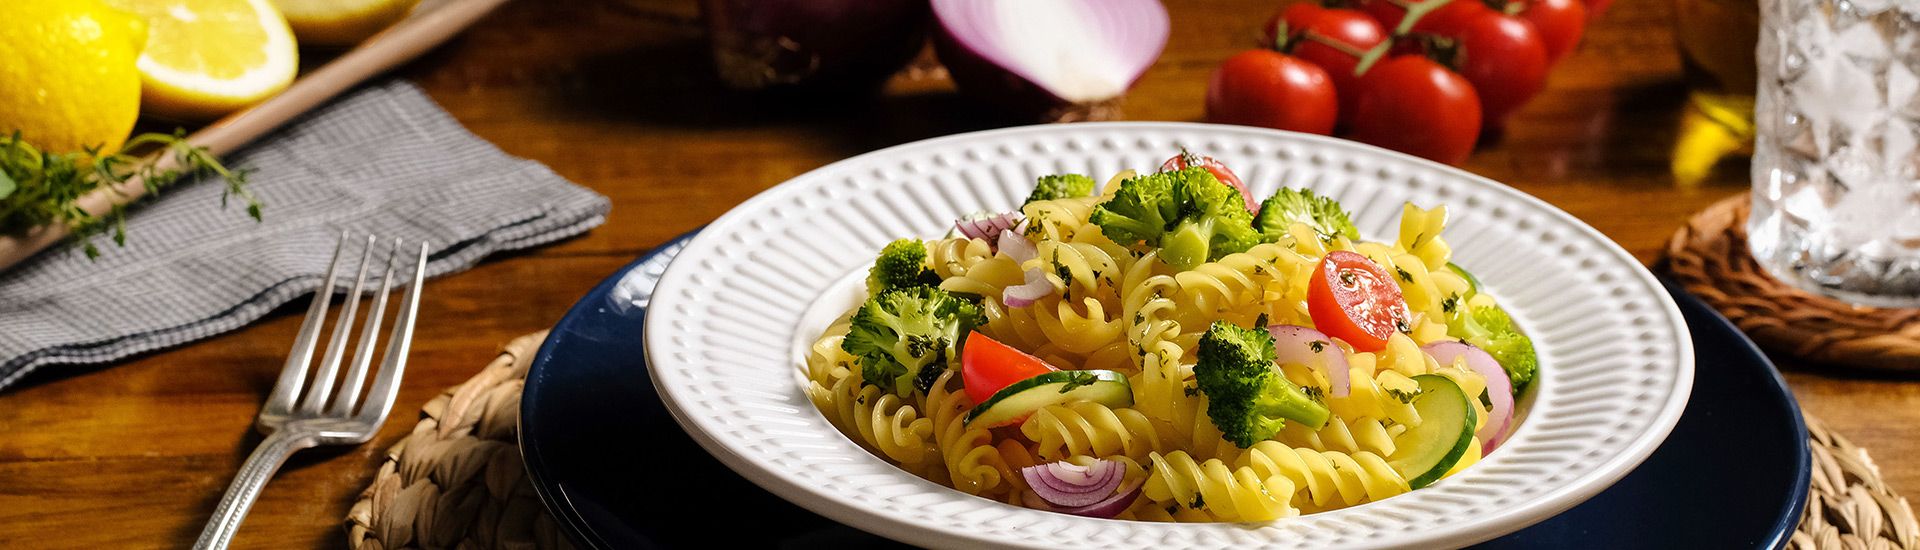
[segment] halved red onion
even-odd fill
[[[1001,106],[1019,116],[1053,122],[1117,119],[1121,97],[1160,56],[1171,29],[1166,8],[1157,0],[1021,0],[1017,1],[931,0],[938,28],[935,39],[936,53],[962,91]]]
[[[1033,493],[1055,508],[1077,508],[1096,504],[1112,496],[1120,486],[1125,473],[1125,466],[1117,461],[1100,459],[1087,467],[1064,461],[1055,462],[1022,468],[1021,473]]]
[[[1350,394],[1349,364],[1343,351],[1334,343],[1332,338],[1312,328],[1296,325],[1276,324],[1267,328],[1275,339],[1276,360],[1279,364],[1292,363],[1302,364],[1320,371],[1328,378],[1330,384],[1329,393],[1336,397],[1346,397]]]
[[[1053,284],[1046,277],[1045,272],[1036,267],[1028,269],[1024,272],[1024,284],[1008,287],[1003,290],[1003,302],[1006,306],[1016,308],[1024,308],[1032,305],[1035,301],[1054,292]]]
[[[1009,213],[981,213],[972,215],[956,220],[955,227],[959,233],[969,238],[987,240],[991,245],[998,235],[1003,231],[1015,228],[1022,220],[1017,214]]]
[[[1505,371],[1490,354],[1472,345],[1455,341],[1442,341],[1426,345],[1421,349],[1443,366],[1451,364],[1463,356],[1468,367],[1486,378],[1488,395],[1491,403],[1488,420],[1476,434],[1484,444],[1484,452],[1490,453],[1504,440],[1513,415],[1514,405],[1511,382]]]
[[[1038,257],[1037,247],[1026,237],[1019,232],[1012,229],[1005,229],[1000,232],[997,242],[998,250],[1008,255],[1010,259],[1023,264],[1028,261]]]

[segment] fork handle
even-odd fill
[[[195,550],[219,550],[227,548],[250,508],[268,481],[289,456],[299,450],[312,447],[317,443],[312,434],[298,433],[277,430],[267,436],[256,448],[238,472],[194,545]]]

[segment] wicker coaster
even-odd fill
[[[516,443],[520,396],[530,359],[547,334],[543,331],[514,339],[491,364],[470,380],[444,392],[423,407],[421,419],[410,435],[389,449],[374,481],[360,496],[346,519],[349,546],[356,549],[449,548],[573,548],[529,486]],[[1920,526],[1909,503],[1886,486],[1868,454],[1808,416],[1813,465],[1810,501],[1805,517],[1791,540],[1793,548],[1920,549]]]
[[[544,508],[527,478],[516,441],[521,393],[530,360],[547,334],[543,331],[518,337],[506,345],[499,356],[473,378],[440,394],[423,407],[420,420],[409,435],[388,450],[373,482],[363,491],[345,519],[349,543],[355,549],[448,548],[573,548]]]
[[[1749,253],[1746,244],[1746,222],[1750,205],[1745,193],[1721,201],[1695,215],[1670,240],[1666,253],[1669,271],[1688,290],[1719,311],[1764,349],[1820,362],[1877,370],[1920,372],[1920,309],[1889,309],[1855,306],[1786,286],[1766,274]]]

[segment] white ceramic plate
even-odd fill
[[[1180,548],[1249,544],[1312,547],[1452,547],[1487,540],[1546,518],[1589,498],[1633,469],[1666,437],[1684,408],[1693,380],[1693,354],[1684,321],[1659,284],[1634,258],[1594,229],[1537,199],[1464,171],[1349,141],[1242,127],[1173,123],[1102,123],[1013,128],[926,140],[854,157],[799,176],[745,202],[700,232],[660,280],[646,324],[645,344],[656,387],[678,421],[703,447],[734,470],[772,492],[832,519],[912,544],[943,547]],[[1378,240],[1393,235],[1403,202],[1449,206],[1447,237],[1458,263],[1475,273],[1533,336],[1543,362],[1525,421],[1499,450],[1468,470],[1421,490],[1348,509],[1256,524],[1167,524],[1085,518],[1026,509],[963,494],[906,473],[864,450],[836,430],[803,394],[799,342],[813,339],[836,312],[852,304],[861,272],[884,243],[903,236],[938,237],[956,217],[979,210],[1014,210],[1040,175],[1075,171],[1102,180],[1123,168],[1150,170],[1181,147],[1226,161],[1262,198],[1281,186],[1310,186],[1350,208],[1365,238]],[[747,525],[753,518],[721,518]]]

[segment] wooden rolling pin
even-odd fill
[[[413,59],[457,34],[507,0],[424,0],[409,17],[363,42],[357,47],[293,83],[286,90],[258,104],[225,117],[188,136],[186,140],[218,157],[232,152],[366,80]],[[0,235],[0,271],[4,271],[68,236],[70,228],[64,224],[51,224],[17,235]],[[116,205],[133,202],[147,193],[143,181],[136,176],[114,187],[98,189],[79,199],[78,204],[93,215],[103,215]],[[152,160],[162,169],[175,167],[173,156],[163,154]]]

